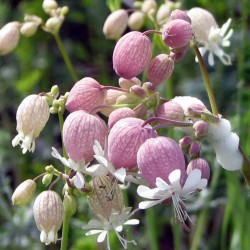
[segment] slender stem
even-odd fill
[[[60,250],[66,250],[69,248],[67,247],[68,241],[68,237],[69,227],[70,215],[66,213],[64,213],[63,227],[62,232],[62,237]]]
[[[200,67],[203,77],[204,82],[209,99],[212,111],[212,112],[214,115],[218,115],[218,111],[214,95],[210,81],[206,67],[203,59],[198,48],[195,43],[195,42],[192,41],[190,44],[190,45],[194,50],[199,62]]]
[[[178,223],[174,223],[172,227],[173,228],[174,242],[174,248],[175,250],[179,250],[181,249],[181,245],[180,242],[181,244],[180,229],[180,224]]]
[[[65,48],[60,37],[59,33],[55,33],[54,36],[55,39],[58,47],[61,53],[64,60],[66,66],[73,80],[73,81],[77,81],[78,79],[78,78],[72,65],[71,61]]]
[[[150,249],[154,250],[158,250],[159,248],[158,242],[157,231],[155,222],[155,218],[154,209],[152,208],[146,210],[146,221],[147,229],[150,245]]]

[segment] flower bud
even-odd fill
[[[104,24],[103,28],[103,32],[106,38],[109,39],[116,39],[120,37],[122,35],[126,28],[128,23],[128,15],[127,11],[123,9],[119,9],[111,13],[107,18]]]
[[[159,7],[157,11],[156,16],[157,23],[162,24],[166,22],[166,21],[170,16],[171,11],[168,7],[166,3],[164,4],[163,4]]]
[[[15,190],[12,196],[12,204],[14,205],[18,205],[22,206],[25,205],[30,202],[31,198],[32,199],[36,189],[36,184],[34,180],[28,179],[27,180],[21,183]]]
[[[190,25],[191,24],[191,20],[189,16],[188,16],[186,12],[178,9],[177,9],[173,11],[172,11],[170,16],[171,18],[171,20],[179,19],[187,21]]]
[[[27,152],[27,151],[34,152],[35,148],[35,140],[39,135],[42,130],[46,124],[49,118],[50,113],[49,111],[49,107],[47,103],[43,97],[38,95],[33,94],[28,96],[22,101],[17,110],[16,116],[17,124],[16,130],[18,131],[18,135],[12,140],[12,146],[14,147],[20,144],[22,149],[23,154]]]
[[[157,7],[157,2],[154,0],[144,0],[142,4],[141,11],[147,14],[149,14],[154,13]]]
[[[142,86],[146,91],[147,93],[151,93],[151,94],[156,92],[156,88],[154,84],[150,82],[145,82],[145,84],[144,82]]]
[[[129,17],[128,21],[128,25],[131,30],[140,30],[142,27],[144,23],[145,17],[144,13],[143,13],[139,11],[136,11],[132,13]]]
[[[179,140],[179,143],[180,147],[184,153],[187,153],[193,141],[192,137],[188,136],[187,136],[183,137],[183,138]]]
[[[121,88],[129,90],[132,86],[136,85],[141,86],[141,82],[138,78],[134,77],[130,79],[126,79],[121,77],[120,79],[119,77],[119,85]]]
[[[146,91],[140,86],[136,85],[135,85],[131,87],[129,91],[130,91],[130,93],[137,97],[141,98],[145,98],[147,95]]]
[[[178,61],[182,60],[185,56],[189,48],[189,45],[185,45],[187,46],[179,47],[181,48],[171,49],[170,56],[174,61]]]
[[[169,101],[159,106],[156,112],[156,116],[161,117],[172,120],[183,121],[184,119],[184,112],[180,104],[177,103],[172,101]]]
[[[199,142],[195,141],[196,142],[193,142],[190,146],[188,153],[191,159],[193,159],[199,157],[201,152],[201,146]]]
[[[179,48],[188,45],[193,36],[192,33],[192,29],[190,24],[186,21],[180,19],[176,19],[171,21],[165,25],[164,25],[162,34],[162,38],[165,44],[170,47],[173,48]]]
[[[99,217],[104,218],[108,220],[113,210],[114,211],[121,212],[124,207],[124,205],[123,196],[118,184],[110,179],[110,177],[106,176],[102,176],[104,177],[95,177],[90,183],[92,187],[92,191],[88,198],[88,203],[91,208],[95,214]]]
[[[200,139],[201,138],[206,136],[208,130],[209,124],[206,122],[202,120],[198,120],[200,121],[196,121],[193,126],[194,131],[194,135],[198,138]]]
[[[201,158],[196,158],[198,159],[194,159],[190,161],[187,167],[187,169],[186,171],[188,175],[192,170],[197,169],[199,169],[201,172],[201,176],[202,180],[203,178],[207,180],[210,178],[210,168],[208,163],[205,159]]]
[[[141,126],[144,122],[143,120],[136,118],[124,118],[115,123],[115,124],[110,131],[108,138],[108,157],[110,161],[111,161],[115,168],[120,168],[122,167],[130,169],[137,165],[136,159],[136,155],[138,150],[142,143],[150,137],[150,133],[152,128],[149,124],[143,127]]]
[[[142,33],[137,31],[132,31],[120,38],[115,47],[113,54],[113,67],[117,75],[127,79],[130,79],[140,74],[148,65],[150,61],[152,53],[152,47],[150,39]]]
[[[104,101],[106,91],[102,91],[101,88],[102,86],[94,79],[89,77],[85,77],[76,83],[70,91],[69,94],[66,104],[66,109],[71,112],[78,110],[83,110],[87,112],[89,112],[94,108],[97,106],[102,105]],[[98,111],[97,109],[96,112]]]
[[[173,71],[174,67],[174,62],[172,58],[169,55],[165,54],[161,54],[152,59],[148,67],[148,71],[147,76],[150,82],[151,82],[156,85],[160,85],[163,81],[167,80],[171,75]]]
[[[108,121],[108,127],[111,129],[116,122],[124,118],[131,117],[136,117],[135,113],[132,109],[125,107],[124,108],[120,108],[113,111],[110,115]]]
[[[19,31],[20,25],[18,22],[10,22],[3,26],[0,31],[0,55],[5,55],[13,51],[16,47],[19,41],[20,35]]]
[[[29,37],[35,34],[37,30],[38,27],[36,23],[32,22],[26,22],[24,23],[23,23],[20,29],[20,33],[25,36]]]
[[[42,6],[43,10],[47,13],[50,13],[50,11],[56,9],[58,6],[57,2],[54,0],[44,0]]]
[[[63,201],[64,211],[67,216],[72,216],[76,213],[77,207],[77,203],[75,197],[73,195],[65,194],[64,197]]]
[[[49,173],[47,174],[45,174],[42,179],[42,183],[46,186],[47,186],[51,183],[53,176],[53,174]]]
[[[138,119],[139,118],[146,120],[144,119],[147,119],[147,110],[148,110],[146,105],[144,104],[142,105],[141,105],[138,107],[134,109],[135,115]]]
[[[178,144],[170,138],[160,136],[155,138],[151,138],[145,141],[140,147],[137,154],[137,162],[139,170],[151,187],[156,187],[156,178],[159,177],[163,179],[166,182],[170,184],[168,177],[171,172],[177,169],[181,170],[181,179],[180,183],[183,184],[185,180],[186,176],[185,165],[185,161],[184,156]]]
[[[56,192],[50,190],[42,192],[38,195],[34,203],[33,208],[33,212],[36,224],[38,228],[41,232],[40,237],[41,242],[45,243],[47,245],[54,241],[54,244],[57,240],[57,233],[60,228],[61,227],[64,215],[64,209],[62,201],[60,197]]]
[[[62,20],[58,17],[51,17],[46,21],[44,29],[48,32],[52,33],[53,34],[59,33],[58,32],[61,26],[62,22]]]
[[[107,126],[103,120],[98,116],[89,114],[82,110],[78,110],[71,113],[66,119],[63,126],[63,140],[66,152],[71,160],[78,162],[83,160],[86,162],[93,160],[94,156],[93,146],[96,139],[100,143],[102,147],[104,147],[105,139],[107,135]]]

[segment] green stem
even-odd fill
[[[70,219],[70,215],[66,213],[64,213],[63,227],[62,231],[62,235],[61,246],[60,250],[66,250],[68,249],[67,245],[68,241],[69,223]]]
[[[176,250],[180,250],[181,248],[181,244],[180,229],[180,224],[178,223],[174,223],[173,226],[174,243],[174,249]]]
[[[54,36],[55,39],[58,47],[61,53],[64,60],[66,66],[74,82],[78,81],[78,78],[73,67],[70,59],[68,55],[67,51],[66,51],[61,39],[59,33],[55,33]]]
[[[192,240],[192,244],[190,250],[196,250],[198,249],[204,232],[207,227],[208,214],[209,210],[209,205],[218,182],[221,169],[222,168],[216,167],[215,166],[212,181],[210,187],[210,191],[208,196],[207,197],[206,201],[206,205],[200,213],[198,218],[194,236]]]
[[[218,111],[214,95],[210,81],[206,67],[203,59],[198,48],[195,43],[196,42],[191,41],[190,45],[194,50],[199,62],[199,63],[203,78],[206,89],[209,99],[212,111],[212,112],[214,115],[218,115]]]

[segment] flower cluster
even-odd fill
[[[52,178],[56,176],[64,181],[63,202],[58,194],[51,190],[45,191],[38,196],[34,204],[34,215],[38,228],[41,232],[41,241],[47,244],[57,241],[57,231],[60,229],[64,215],[73,215],[76,209],[74,198],[75,193],[87,196],[88,204],[97,218],[84,225],[82,229],[91,229],[85,235],[99,234],[96,242],[102,242],[106,239],[109,250],[109,232],[114,231],[125,250],[128,243],[137,244],[132,240],[127,240],[120,235],[124,225],[139,225],[138,219],[129,219],[137,211],[124,205],[120,185],[127,188],[129,183],[137,184],[137,194],[145,199],[138,204],[138,209],[146,209],[155,205],[173,204],[175,217],[186,230],[190,229],[192,222],[183,200],[202,191],[208,184],[210,176],[210,166],[203,153],[203,141],[210,143],[215,150],[217,161],[223,168],[233,171],[241,169],[244,160],[239,149],[239,137],[233,132],[229,121],[216,114],[212,114],[201,100],[190,96],[179,96],[169,99],[163,98],[157,88],[167,80],[174,71],[175,63],[184,57],[191,42],[197,41],[204,45],[206,50],[217,55],[226,64],[229,57],[221,51],[219,45],[226,46],[230,34],[224,38],[228,25],[220,30],[215,22],[207,24],[207,31],[199,30],[196,22],[202,22],[192,14],[195,10],[183,11],[176,9],[176,5],[168,6],[164,4],[158,11],[156,16],[162,28],[157,31],[131,31],[120,38],[116,43],[113,54],[113,67],[116,73],[120,77],[118,81],[119,87],[107,86],[91,77],[85,77],[75,83],[67,94],[60,96],[56,86],[43,95],[31,95],[24,99],[17,111],[17,128],[18,134],[12,141],[13,146],[20,144],[24,153],[35,150],[35,141],[46,124],[51,113],[57,113],[62,116],[65,110],[68,114],[62,126],[63,156],[52,146],[52,156],[60,161],[67,171],[60,171],[52,165],[46,167],[43,175],[43,184],[53,186]],[[156,1],[145,0],[137,11],[129,16],[126,10],[117,10],[108,17],[103,28],[104,34],[109,38],[119,38],[129,22],[129,27],[142,27],[137,23],[131,24],[138,14],[153,17],[157,9]],[[47,22],[45,29],[52,33],[58,32],[62,19],[61,14],[63,10],[57,6],[56,1],[48,0],[43,3],[44,11],[52,16]],[[13,203],[22,205],[31,200],[35,187],[35,182],[31,180],[22,184],[13,195]],[[163,53],[154,56],[151,39],[147,34],[154,33],[160,36],[168,54]],[[172,127],[185,133],[178,141],[158,132],[160,127]],[[138,75],[147,70],[147,80],[140,80]],[[209,54],[209,63],[213,64],[213,57]],[[165,7],[169,13],[162,15]],[[100,117],[107,116],[107,123]],[[207,12],[207,18],[214,20]],[[229,151],[230,157],[226,157]]]

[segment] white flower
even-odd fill
[[[113,210],[108,220],[106,219],[101,216],[99,216],[99,220],[94,219],[89,221],[88,224],[83,226],[83,229],[93,229],[86,233],[86,235],[90,235],[99,234],[97,241],[99,243],[104,241],[107,236],[107,248],[110,250],[109,239],[109,231],[114,231],[116,234],[124,249],[127,249],[127,245],[128,243],[132,243],[136,246],[136,242],[134,240],[130,241],[128,241],[122,237],[119,233],[123,230],[123,225],[135,225],[139,224],[139,220],[135,219],[132,219],[128,220],[136,211],[136,210],[131,212],[131,207],[123,208],[124,209],[120,212],[116,211]]]
[[[87,173],[86,168],[88,167],[89,163],[86,164],[84,160],[83,160],[79,162],[75,162],[71,159],[69,158],[68,160],[60,155],[58,151],[53,146],[52,149],[52,156],[57,159],[60,160],[63,165],[68,167],[76,172],[76,173],[72,179],[74,184],[76,188],[80,189],[84,187],[85,181],[83,174],[85,174]]]
[[[149,187],[140,185],[137,190],[138,195],[145,198],[152,200],[148,201],[144,201],[139,203],[139,209],[146,209],[158,204],[170,198],[172,198],[174,209],[176,219],[182,223],[186,226],[185,222],[188,218],[191,221],[188,215],[183,202],[179,196],[185,197],[199,190],[202,190],[207,184],[207,180],[201,178],[201,172],[199,169],[195,169],[190,172],[182,188],[180,182],[181,172],[178,168],[170,173],[169,178],[170,185],[165,182],[164,180],[159,177],[156,178],[156,188],[150,189]]]
[[[228,47],[230,46],[230,42],[229,40],[233,33],[233,29],[228,30],[231,22],[231,18],[220,28],[212,26],[208,34],[207,41],[203,41],[202,43],[204,46],[199,48],[200,52],[202,56],[208,51],[208,62],[210,66],[214,66],[214,55],[215,55],[226,65],[231,65],[231,60],[230,56],[223,51],[222,47]]]
[[[127,181],[130,182],[144,184],[145,182],[140,174],[136,173],[131,173],[127,174],[126,169],[124,168],[115,169],[115,168],[109,159],[108,161],[107,142],[103,150],[99,142],[95,140],[93,148],[95,153],[94,156],[96,160],[97,160],[99,164],[96,164],[91,166],[86,169],[87,173],[91,175],[92,176],[99,176],[99,177],[108,175],[109,174],[113,175],[117,180],[123,183]]]
[[[16,116],[17,124],[16,131],[17,129],[18,133],[12,141],[12,146],[14,147],[20,144],[23,154],[27,152],[34,152],[35,148],[35,139],[37,138],[49,119],[50,112],[49,111],[49,106],[45,100],[42,96],[33,94],[28,96],[22,101],[17,110]]]

